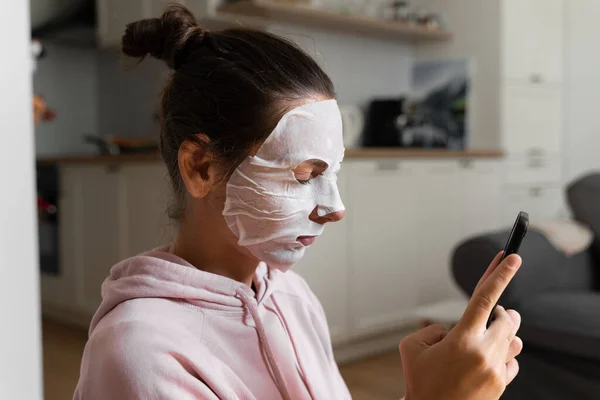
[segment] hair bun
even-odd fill
[[[145,19],[134,22],[127,25],[125,33],[122,39],[122,50],[124,54],[133,57],[143,58],[148,54],[154,58],[164,61],[171,68],[176,68],[176,60],[178,53],[184,46],[191,33],[197,31],[198,25],[196,18],[186,7],[177,4],[173,4],[168,7],[160,18]]]

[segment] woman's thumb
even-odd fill
[[[405,356],[410,357],[418,355],[423,351],[441,341],[447,335],[447,331],[442,325],[434,324],[405,337],[400,344],[400,352],[403,357]]]

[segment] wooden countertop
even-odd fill
[[[388,158],[411,159],[466,159],[489,158],[502,158],[505,154],[499,150],[487,150],[483,149],[477,150],[453,151],[434,149],[412,149],[390,148],[356,148],[354,149],[347,149],[345,155],[345,159],[375,159]],[[154,162],[162,161],[161,156],[157,153],[146,153],[144,154],[102,155],[84,154],[86,155],[70,155],[51,157],[39,157],[37,160],[38,164],[48,165],[49,164],[114,164],[131,163]]]
[[[439,149],[416,149],[394,148],[358,148],[354,149],[346,149],[345,158],[350,159],[363,158],[367,159],[390,158],[413,159],[453,159],[476,158],[502,158],[505,154],[500,150],[494,150],[478,149],[459,151],[454,151]]]

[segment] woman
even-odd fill
[[[268,33],[237,29],[212,34],[199,27],[192,13],[180,6],[170,6],[161,18],[130,23],[123,38],[123,53],[135,57],[151,56],[164,61],[174,72],[162,100],[163,123],[160,146],[177,198],[171,213],[178,223],[178,232],[172,245],[117,263],[103,286],[103,301],[92,322],[75,399],[95,400],[104,399],[346,399],[351,398],[334,361],[324,311],[302,278],[289,270],[323,231],[324,225],[343,219],[344,210],[335,181],[343,156],[341,119],[330,80],[312,59],[290,43]],[[515,336],[518,325],[518,314],[499,309],[489,332],[484,325],[493,304],[521,262],[516,257],[498,267],[495,261],[460,325],[447,335],[435,326],[408,337],[401,346],[410,399],[496,399],[515,375],[520,342]]]

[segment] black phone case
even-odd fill
[[[501,261],[510,255],[518,253],[519,249],[524,238],[527,232],[529,224],[529,217],[528,213],[524,212],[520,212],[514,224],[505,247]],[[497,304],[494,307],[492,312],[489,317],[486,325],[488,329],[494,318],[494,312],[496,308]]]

